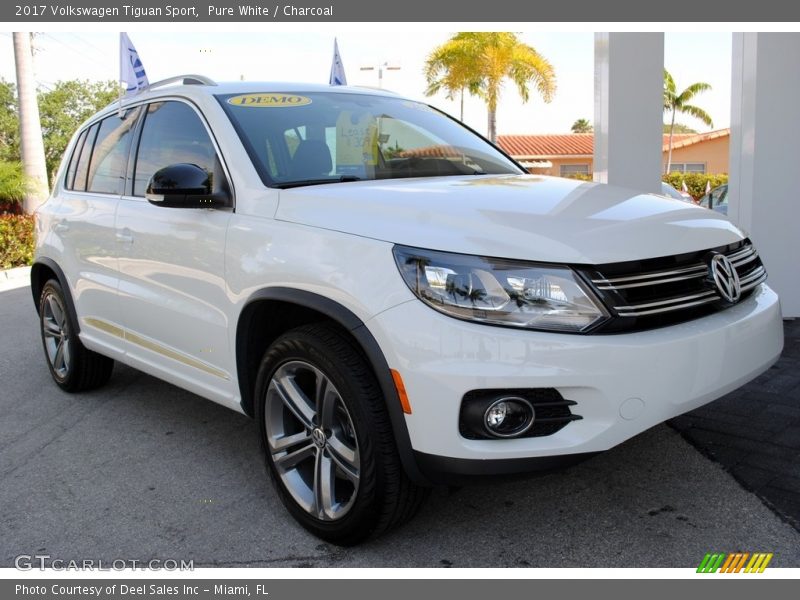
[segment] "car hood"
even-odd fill
[[[743,239],[742,233],[726,219],[715,212],[658,195],[641,193],[618,187],[559,178],[517,175],[398,179],[337,183],[282,190],[276,219],[422,248],[497,257],[578,264],[597,264],[671,255],[724,245]]]

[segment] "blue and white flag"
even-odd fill
[[[329,81],[329,85],[347,85],[346,77],[342,61],[339,52],[337,41],[335,37],[334,44],[334,52]]]
[[[148,87],[149,83],[145,70],[137,52],[126,32],[120,32],[120,82],[126,86],[125,96],[128,96],[140,92]]]

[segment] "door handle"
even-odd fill
[[[115,236],[118,243],[122,243],[133,244],[133,235],[129,228],[125,228],[125,229],[117,231]]]

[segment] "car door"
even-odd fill
[[[81,335],[87,345],[111,355],[122,353],[122,344],[118,334],[119,315],[116,300],[118,281],[118,242],[115,229],[115,213],[123,187],[132,135],[140,110],[133,109],[111,115],[91,125],[79,134],[65,176],[60,194],[62,202],[58,205],[53,223],[53,233],[62,249],[61,266],[67,275],[81,330]]]
[[[133,158],[133,175],[118,205],[115,234],[124,241],[120,246],[119,265],[119,307],[125,332],[127,356],[133,365],[223,403],[233,397],[232,375],[233,367],[228,339],[227,297],[225,279],[225,241],[231,210],[172,208],[153,205],[144,198],[149,180],[156,171],[172,164],[191,163],[203,168],[215,177],[227,177],[222,167],[222,158],[204,119],[194,104],[181,100],[167,100],[149,104],[145,109]]]

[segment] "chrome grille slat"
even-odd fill
[[[631,276],[607,279],[603,278],[597,279],[592,279],[592,283],[599,284],[611,284],[629,281],[636,281],[646,279],[660,278],[674,275],[678,275],[702,269],[704,272],[707,268],[705,265],[700,264],[681,269],[666,271],[661,271]]]
[[[740,283],[749,283],[750,280],[756,279],[762,275],[765,271],[764,266],[760,266],[754,270],[746,276],[740,278]]]
[[[598,288],[604,290],[625,289],[686,280],[707,275],[708,266],[704,263],[698,263],[684,268],[652,272],[622,277],[592,279],[592,283],[596,284]],[[734,252],[727,256],[737,268],[758,258],[758,253],[751,245]],[[620,283],[624,285],[615,285]]]
[[[696,308],[719,302],[724,299],[711,277],[707,256],[710,252],[724,253],[738,274],[742,293],[749,292],[768,277],[758,253],[748,240],[728,252],[724,247],[681,256],[646,259],[628,264],[610,265],[614,270],[609,273],[601,266],[591,273],[589,278],[595,289],[618,318],[629,319],[646,318],[631,324],[620,325],[620,330],[646,328],[666,324],[708,313],[700,311]],[[728,304],[719,304],[714,310],[722,310]],[[686,312],[686,317],[681,317],[682,312]]]
[[[747,255],[753,254],[757,255],[757,253],[752,245],[749,245],[728,255],[727,254],[728,259],[734,262],[740,258]]]
[[[763,266],[759,266],[759,267],[746,276],[739,279],[743,290],[746,285],[756,285],[752,282],[760,282],[761,278],[766,277],[766,272]]]
[[[711,297],[681,304],[667,307],[641,311],[625,312],[620,312],[617,314],[621,317],[638,317],[670,312],[677,310],[689,308],[717,301],[720,297],[715,295],[714,297]]]
[[[627,306],[615,306],[614,309],[619,312],[622,311],[637,311],[641,309],[651,308],[665,306],[678,303],[683,303],[701,298],[712,296],[716,299],[720,298],[714,290],[709,290],[696,294],[673,298],[655,302],[644,303]]]
[[[736,260],[731,261],[734,266],[739,267],[750,262],[755,260],[759,256],[755,251],[749,255],[743,257]]]
[[[657,285],[693,279],[707,276],[707,268],[703,266],[703,270],[696,273],[661,279],[653,279],[649,281],[619,285],[597,285],[598,289],[605,290],[618,290]]]

